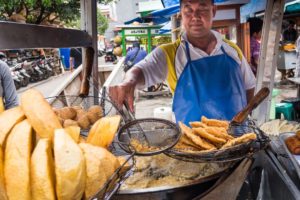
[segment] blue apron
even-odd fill
[[[186,41],[187,64],[184,69],[178,80],[174,95],[173,104],[173,112],[175,113],[176,121],[181,121],[186,124],[192,121],[199,121],[203,115],[209,118],[231,120],[235,114],[239,112],[247,103],[246,98],[246,94],[240,66],[236,61],[225,52],[223,46],[221,47],[223,54],[214,56],[207,57],[192,61],[190,55],[189,44]]]

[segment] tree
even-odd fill
[[[101,14],[100,10],[98,8],[97,15],[97,26],[98,34],[103,35],[107,29],[108,27],[108,20],[105,16]]]
[[[62,21],[68,23],[75,20],[79,18],[80,14],[80,0],[0,0],[0,19],[8,19],[15,14],[19,14],[25,17],[27,23],[39,24],[45,22],[52,23],[56,20]],[[98,0],[97,2],[107,4],[116,0]]]

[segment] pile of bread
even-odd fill
[[[71,126],[64,129],[53,109],[39,92],[31,89],[22,94],[20,107],[10,109],[0,114],[0,199],[3,200],[33,200],[49,199],[72,200],[90,199],[101,188],[120,165],[121,160],[117,158],[106,149],[112,141],[120,123],[120,116],[103,117],[97,120],[90,130],[87,141],[80,137],[80,127],[76,126]]]

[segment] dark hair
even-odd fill
[[[140,48],[140,43],[138,42],[134,42],[133,45],[133,47],[136,47]]]
[[[180,2],[180,6],[181,8],[182,1],[183,0],[178,1]],[[211,0],[212,4],[214,4],[214,0]]]
[[[251,18],[250,18],[246,21],[248,21],[250,25],[250,35],[251,37],[254,33],[258,33],[262,30],[263,24],[263,20],[259,18],[255,17]]]
[[[289,25],[293,25],[294,26],[296,24],[295,21],[291,20],[289,20]]]

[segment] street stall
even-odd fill
[[[122,43],[122,52],[124,57],[127,53],[127,49],[131,48],[133,42],[138,41],[140,42],[142,48],[149,53],[159,44],[171,42],[171,36],[167,34],[160,34],[160,28],[163,26],[159,25],[154,25],[141,24],[137,25],[125,25],[117,26],[117,28],[121,29]]]
[[[181,123],[177,125],[170,120],[154,119],[138,119],[126,109],[122,110],[108,99],[106,87],[118,84],[122,80],[121,69],[116,69],[110,74],[118,79],[108,78],[111,83],[105,83],[100,91],[98,81],[98,68],[96,52],[97,44],[95,27],[96,21],[96,1],[82,1],[82,18],[85,31],[45,27],[41,26],[0,22],[0,40],[0,49],[67,47],[84,47],[83,77],[79,92],[71,96],[61,95],[45,99],[40,93],[34,90],[27,90],[21,98],[20,107],[3,112],[0,116],[0,126],[4,128],[0,134],[1,149],[4,153],[4,165],[0,156],[0,170],[4,169],[4,173],[0,173],[0,191],[1,198],[31,199],[34,194],[37,200],[47,197],[70,199],[176,199],[279,199],[299,199],[299,181],[288,165],[289,159],[276,148],[277,144],[285,150],[289,148],[285,141],[278,143],[271,141],[272,137],[265,135],[269,128],[257,127],[269,120],[270,97],[269,92],[273,90],[272,80],[267,86],[263,85],[264,70],[268,67],[274,74],[276,59],[266,59],[278,54],[277,48],[269,45],[279,40],[278,26],[282,20],[283,0],[269,0],[266,9],[263,46],[261,60],[261,67],[258,75],[256,95],[243,110],[234,117],[231,122],[215,119],[209,119],[203,116],[200,121],[192,122],[189,127]],[[150,52],[153,44],[151,34],[157,35],[160,26],[146,26],[140,25],[137,29],[132,26],[124,27],[122,40],[125,41],[126,36],[147,37],[146,49]],[[297,128],[293,126],[290,130],[293,137]],[[247,116],[257,107],[251,118]],[[35,145],[32,138],[40,138]],[[48,40],[56,34],[57,40]],[[15,176],[16,171],[20,172],[20,176]],[[297,159],[292,154],[291,159]],[[38,173],[40,168],[43,174]],[[271,123],[271,128],[276,127]],[[123,52],[126,48],[124,43]]]

